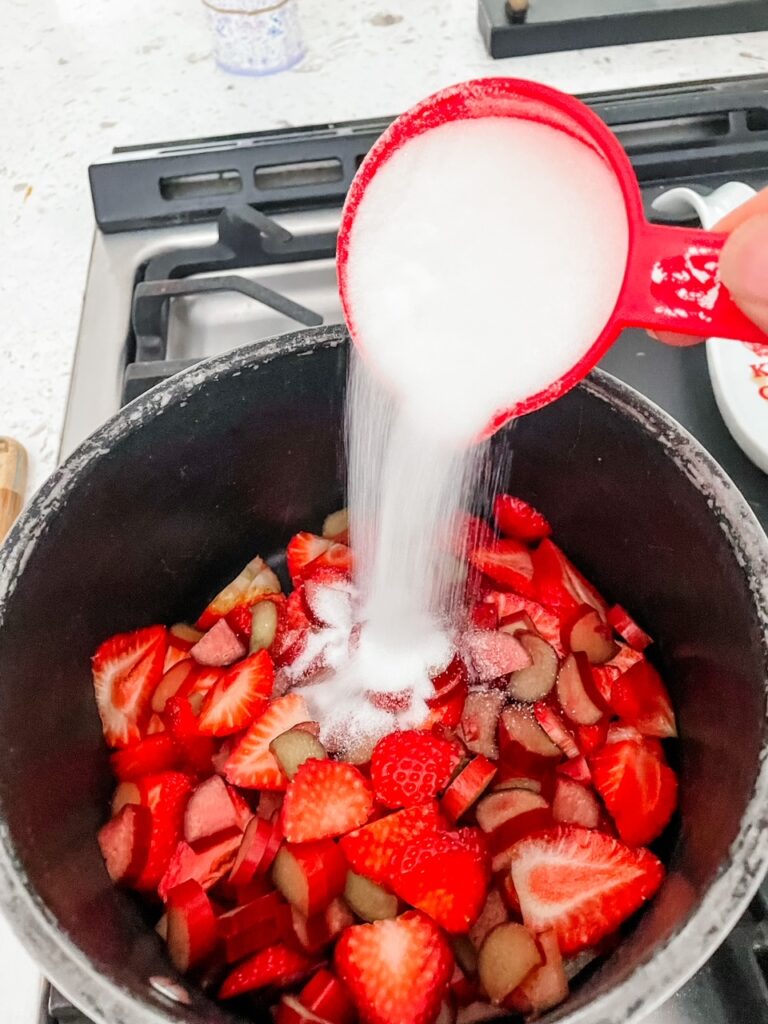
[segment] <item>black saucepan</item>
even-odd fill
[[[111,887],[94,837],[107,812],[112,783],[91,688],[88,657],[101,640],[114,632],[189,617],[254,554],[278,552],[296,529],[316,527],[343,499],[342,424],[347,354],[346,333],[333,327],[309,330],[204,363],[156,388],[121,412],[74,453],[38,493],[0,551],[0,900],[47,976],[81,1009],[101,1024],[220,1023],[234,1018],[176,976],[134,897]],[[634,1019],[666,998],[704,962],[737,919],[760,880],[768,852],[768,782],[766,720],[768,543],[741,495],[693,439],[651,404],[610,377],[597,373],[563,399],[503,430],[492,442],[499,459],[512,449],[510,489],[537,504],[552,521],[561,544],[612,599],[625,604],[658,639],[659,658],[673,694],[680,723],[681,812],[668,882],[613,957],[546,1020],[616,1024]],[[181,983],[177,1001],[163,994],[172,979]]]

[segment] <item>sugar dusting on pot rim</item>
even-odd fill
[[[684,924],[610,991],[591,999],[576,992],[567,1005],[541,1019],[576,1024],[622,1024],[646,1015],[675,992],[708,959],[739,918],[757,888],[768,863],[768,744],[764,732],[755,784],[727,862]],[[210,382],[258,369],[259,365],[281,356],[305,357],[318,347],[331,348],[348,343],[344,327],[334,326],[309,329],[249,346],[188,369],[139,397],[86,440],[38,491],[6,539],[0,571],[0,629],[17,580],[47,527],[47,519],[61,509],[95,464],[118,443],[172,406],[181,405]],[[194,1024],[232,1024],[233,1016],[191,991],[191,1005],[173,1004],[148,985],[143,1002],[101,974],[63,932],[26,879],[5,823],[0,819],[0,904],[24,943],[62,993],[99,1024],[164,1024],[181,1020]],[[636,424],[665,451],[678,469],[702,494],[728,540],[750,588],[761,632],[762,662],[768,667],[768,541],[748,504],[723,471],[693,437],[657,407],[630,388],[599,370],[579,386]],[[768,704],[768,679],[763,679],[763,690]]]

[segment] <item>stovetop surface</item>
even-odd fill
[[[333,257],[341,203],[360,159],[389,119],[124,150],[90,170],[99,231],[95,235],[62,444],[62,458],[130,398],[192,362],[310,323],[342,321]],[[761,188],[768,185],[768,77],[587,97],[596,110],[616,131],[633,161],[649,216],[653,200],[669,186],[686,183],[705,192],[733,179]],[[708,375],[704,346],[677,348],[661,345],[639,331],[626,331],[600,365],[650,397],[691,431],[724,467],[768,528],[768,478],[746,458],[729,434],[717,410]],[[719,951],[680,992],[645,1020],[652,1024],[767,1024],[768,903],[766,888]],[[85,1020],[54,993],[52,1018],[44,1007],[41,1021],[78,1022]]]

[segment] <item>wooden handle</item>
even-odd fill
[[[4,539],[20,512],[23,505],[27,482],[27,454],[22,445],[10,438],[0,436],[0,542]]]

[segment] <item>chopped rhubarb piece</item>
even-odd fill
[[[446,668],[432,679],[434,690],[433,700],[443,700],[458,688],[465,686],[468,680],[466,667],[460,657],[456,656],[451,661]]]
[[[526,810],[521,800],[521,812],[509,818],[488,836],[489,844],[492,857],[492,869],[495,875],[508,869],[516,845],[524,838],[545,829],[551,828],[553,824],[552,814],[548,803],[543,800],[543,806],[535,806]],[[537,794],[528,793],[529,797],[537,797]]]
[[[527,612],[521,610],[504,618],[503,622],[498,625],[499,630],[510,634],[516,636],[521,633],[537,633],[536,627]],[[484,607],[492,607],[490,604]]]
[[[461,644],[462,651],[474,680],[478,682],[489,682],[531,665],[532,659],[530,654],[514,635],[500,631],[471,630],[464,635]]]
[[[490,760],[496,760],[498,756],[497,732],[499,716],[505,701],[505,694],[497,689],[488,691],[476,691],[469,693],[465,703],[460,726],[460,737],[472,753],[481,754]]]
[[[535,702],[547,696],[553,688],[558,677],[558,658],[554,648],[536,633],[520,631],[514,634],[529,656],[531,664],[510,674],[507,687],[509,693],[514,699],[525,702]],[[501,632],[508,630],[509,626],[501,626]]]
[[[324,910],[308,918],[295,907],[291,907],[291,934],[294,942],[297,942],[300,948],[307,953],[320,953],[330,945],[344,929],[356,923],[354,916],[344,900],[336,898]]]
[[[495,1020],[504,1017],[508,1017],[509,1011],[500,1007],[494,1006],[481,1001],[476,1001],[464,1007],[459,1007],[456,1020],[456,1024],[483,1024],[484,1021]]]
[[[274,685],[274,671],[270,655],[264,650],[249,656],[225,672],[205,697],[199,717],[199,731],[203,734],[221,737],[240,732],[265,710]]]
[[[265,789],[282,791],[286,789],[288,781],[269,747],[273,739],[301,722],[307,721],[310,717],[305,701],[299,694],[288,694],[271,703],[265,712],[253,723],[232,752],[224,767],[224,774],[230,783],[246,788]]]
[[[240,833],[235,831],[233,834],[215,838],[211,844],[196,850],[183,841],[179,843],[157,888],[158,894],[162,900],[166,899],[171,889],[189,879],[193,879],[199,883],[204,890],[208,890],[229,872],[241,840]]]
[[[98,832],[98,841],[108,874],[114,883],[130,885],[137,880],[146,862],[149,844],[151,823],[149,811],[145,807],[127,802]]]
[[[300,992],[298,998],[301,1005],[330,1024],[353,1024],[356,1017],[355,1005],[349,993],[337,977],[327,969],[321,969],[311,978]]]
[[[444,696],[428,699],[427,704],[430,710],[428,717],[422,725],[423,729],[431,729],[437,731],[437,727],[453,729],[460,724],[468,694],[468,683],[463,679]]]
[[[569,719],[578,725],[585,726],[595,725],[604,715],[604,705],[594,684],[589,662],[583,653],[574,653],[567,657],[560,668],[557,678],[557,694],[561,707]]]
[[[187,804],[184,819],[184,838],[190,845],[223,832],[239,828],[240,821],[228,788],[220,776],[213,775],[198,786],[191,795]]]
[[[269,649],[274,642],[277,630],[279,616],[278,605],[276,601],[265,599],[257,602],[251,609],[251,625],[249,643],[249,652],[252,654],[260,651]]]
[[[563,752],[550,738],[537,721],[533,709],[527,706],[510,706],[502,712],[499,722],[498,738],[499,746],[499,779],[512,782],[516,779],[526,779],[541,780],[563,756]]]
[[[554,929],[562,954],[574,953],[591,946],[613,931],[655,894],[664,877],[664,868],[655,856],[645,849],[631,849],[604,833],[573,826],[562,826],[552,831],[523,839],[512,852],[511,873],[526,924],[535,932]]]
[[[553,817],[557,823],[579,825],[583,827],[593,829],[598,827],[600,820],[601,812],[599,803],[593,791],[585,786],[571,779],[562,776],[557,779],[552,809]]]
[[[287,904],[283,903],[273,911],[273,915],[248,929],[240,930],[223,938],[224,958],[228,964],[234,964],[263,950],[272,945],[283,942],[290,944],[289,940],[293,934],[290,909]]]
[[[190,651],[190,656],[200,665],[217,667],[228,666],[246,655],[246,648],[224,619],[220,619],[201,639]]]
[[[490,591],[485,596],[485,600],[493,605],[497,612],[499,625],[503,626],[514,616],[523,613],[528,615],[536,631],[555,649],[560,657],[564,653],[561,644],[561,625],[559,617],[540,603],[532,599],[523,597],[512,592]]]
[[[280,594],[280,582],[274,573],[258,555],[245,566],[241,573],[218,594],[208,606],[198,620],[197,625],[200,630],[207,631],[219,620],[240,605],[250,605],[265,594]]]
[[[273,891],[259,897],[247,904],[220,915],[219,920],[219,930],[222,937],[226,938],[249,931],[263,924],[275,916],[281,907],[287,906],[278,891]]]
[[[374,749],[371,760],[371,779],[376,799],[385,806],[394,809],[423,803],[435,797],[447,784],[460,759],[454,744],[429,732],[416,730],[408,730],[389,734],[382,738]]]
[[[468,1005],[477,999],[479,992],[479,987],[476,979],[468,977],[463,969],[457,961],[454,966],[454,971],[450,983],[450,993],[458,1007]]]
[[[268,821],[274,820],[278,815],[282,809],[284,798],[284,793],[273,791],[264,791],[259,794],[258,807],[258,813],[261,818]]]
[[[634,649],[641,652],[653,643],[652,639],[632,618],[621,605],[615,605],[607,612],[607,621],[620,636]]]
[[[294,778],[302,764],[309,759],[323,760],[327,758],[327,752],[315,735],[303,726],[316,723],[302,723],[278,736],[270,743],[270,749],[289,780]]]
[[[334,958],[337,972],[354,1000],[360,1017],[369,1024],[432,1024],[447,990],[453,967],[451,951],[439,929],[427,916],[418,912],[408,912],[395,919],[355,926],[344,932],[337,945]]]
[[[487,795],[481,800],[476,809],[476,815],[478,824],[484,832],[491,833],[502,827],[507,821],[531,810],[548,807],[547,801],[537,793],[524,789],[513,789]]]
[[[367,781],[358,769],[351,765],[343,762],[310,758],[302,764],[288,785],[282,811],[282,827],[288,843],[305,843],[343,835],[365,824],[373,808],[373,794]],[[377,762],[375,751],[371,774],[377,784],[373,769]],[[394,735],[402,737],[408,734],[400,733]]]
[[[323,538],[334,540],[343,543],[347,543],[346,536],[349,530],[349,512],[348,508],[342,508],[326,517],[323,524],[322,533]]]
[[[568,758],[574,758],[579,756],[579,750],[574,738],[565,725],[562,719],[555,710],[542,701],[534,706],[534,712],[536,719],[551,741],[560,748]]]
[[[398,900],[396,896],[369,879],[350,871],[347,875],[344,897],[351,910],[361,919],[368,922],[395,917],[398,912]]]
[[[536,509],[521,499],[508,494],[500,494],[494,500],[494,517],[499,530],[504,536],[513,538],[528,543],[533,543],[551,535],[552,529],[546,518]]]
[[[493,1003],[499,1005],[522,983],[532,970],[542,964],[542,954],[534,938],[525,926],[514,923],[506,923],[498,926],[488,935],[479,952],[478,967],[481,984]]]
[[[610,697],[610,705],[612,710],[627,722],[633,725],[644,735],[661,738],[671,738],[676,736],[677,732],[674,713],[669,695],[659,674],[649,662],[644,660],[638,662],[616,678],[613,684]]]
[[[234,969],[225,980],[219,992],[219,998],[225,1000],[253,991],[272,987],[280,989],[290,987],[311,973],[317,962],[301,952],[280,943],[264,949]]]
[[[249,823],[245,830],[232,867],[230,882],[234,885],[238,886],[250,883],[258,875],[265,875],[272,865],[283,839],[282,829],[279,821],[270,821],[256,816]]]
[[[277,855],[273,869],[273,881],[286,900],[307,918],[324,910],[335,899],[343,893],[346,881],[347,866],[345,858],[338,846],[330,838],[316,842],[293,845],[287,844],[282,846]]]
[[[134,781],[129,782],[121,782],[116,788],[112,798],[111,807],[112,817],[116,816],[124,806],[131,804],[140,805],[142,801],[139,787]]]
[[[111,747],[124,747],[141,740],[150,714],[152,695],[162,676],[167,644],[167,630],[161,626],[152,626],[129,633],[115,635],[100,645],[92,659],[92,671],[95,696],[106,742]]]
[[[170,890],[167,897],[167,943],[171,961],[180,972],[185,972],[203,962],[215,949],[218,937],[218,925],[210,900],[198,882],[189,880]]]
[[[599,613],[589,604],[580,605],[562,627],[562,645],[574,653],[584,653],[591,664],[600,665],[610,661],[617,654],[618,646],[613,639],[611,630]]]
[[[486,937],[497,927],[508,922],[509,918],[508,909],[498,889],[491,888],[488,893],[485,903],[479,917],[468,933],[470,940],[478,951],[481,947]]]
[[[528,548],[517,540],[509,539],[494,540],[492,545],[475,547],[469,554],[470,564],[502,587],[507,587],[526,596],[533,596],[531,587],[534,570],[532,557]]]
[[[489,786],[497,772],[496,766],[482,755],[478,755],[462,768],[447,788],[442,798],[441,805],[447,816],[452,822],[458,821],[479,798]]]
[[[569,993],[569,987],[556,934],[552,929],[537,935],[537,942],[545,961],[531,972],[505,1002],[505,1006],[522,1013],[539,1015],[567,1000]]]
[[[187,658],[182,662],[178,663],[166,670],[153,694],[151,703],[152,711],[161,715],[168,699],[178,694],[182,696],[188,696],[192,689],[197,672],[197,664],[191,658]]]
[[[592,780],[592,774],[589,764],[583,754],[564,762],[557,766],[556,771],[557,775],[569,778],[583,785],[588,785]]]

